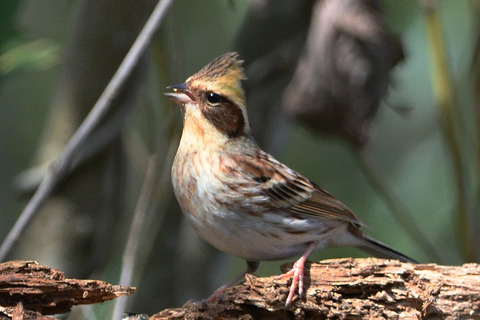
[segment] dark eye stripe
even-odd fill
[[[208,100],[209,93],[204,96],[206,100],[201,110],[206,119],[216,127],[220,131],[230,138],[236,138],[244,134],[245,120],[242,111],[238,106],[228,99],[217,94],[216,95],[220,97],[220,101],[213,105]],[[214,97],[215,101],[218,98]]]

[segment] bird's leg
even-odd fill
[[[203,301],[204,304],[208,304],[213,302],[217,300],[220,296],[222,296],[226,290],[228,288],[232,286],[242,279],[243,279],[246,274],[255,272],[258,268],[259,266],[259,262],[257,261],[246,261],[247,265],[247,266],[246,270],[239,274],[233,279],[213,292],[211,296],[207,299]]]
[[[307,249],[303,255],[295,262],[291,270],[283,274],[278,276],[277,279],[283,279],[288,277],[292,277],[292,282],[290,290],[285,305],[287,308],[291,303],[293,299],[294,294],[298,285],[299,298],[303,296],[304,284],[304,265],[308,257],[315,247],[315,243],[311,241],[308,245]]]

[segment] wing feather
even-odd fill
[[[238,164],[237,170],[240,170],[242,175],[247,177],[251,184],[251,189],[262,192],[267,198],[266,204],[271,209],[280,208],[295,215],[302,217],[315,217],[321,219],[331,219],[343,221],[357,225],[363,225],[350,209],[325,190],[302,175],[284,165],[265,152],[259,151],[255,156],[249,157],[242,157]]]

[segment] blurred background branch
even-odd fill
[[[4,260],[16,241],[21,237],[24,231],[49,197],[53,191],[63,181],[76,169],[94,155],[98,155],[103,150],[104,146],[110,144],[117,136],[124,123],[125,113],[130,109],[131,99],[136,96],[129,97],[125,100],[124,91],[128,95],[136,92],[131,89],[133,83],[126,89],[129,80],[135,77],[135,71],[144,52],[149,45],[154,32],[158,27],[168,7],[169,1],[164,0],[159,3],[157,9],[153,11],[152,18],[147,22],[120,66],[111,79],[100,97],[63,149],[57,159],[48,167],[40,184],[0,248],[0,260]],[[91,7],[90,3],[83,3],[85,9],[84,12],[90,11]],[[129,106],[127,110],[117,107],[122,105],[122,101],[124,105]],[[58,138],[54,135],[52,139]]]
[[[438,8],[439,4],[436,0],[422,0],[423,9],[432,67],[432,81],[434,89],[435,99],[438,110],[439,121],[452,159],[453,172],[456,188],[456,216],[458,228],[458,233],[461,243],[461,251],[466,261],[478,261],[478,258],[473,240],[471,236],[472,231],[467,196],[467,186],[466,175],[468,171],[465,167],[465,163],[462,152],[462,145],[463,137],[460,131],[462,126],[461,123],[460,110],[456,96],[456,90],[451,75],[449,64],[448,57],[440,15]]]

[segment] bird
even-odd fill
[[[294,264],[292,269],[277,277],[282,279],[293,278],[284,307],[290,307],[298,288],[298,298],[304,295],[304,264],[312,251],[333,246],[350,246],[357,247],[377,257],[398,259],[402,261],[416,263],[412,259],[365,234],[361,229],[364,225],[349,208],[323,188],[303,175],[285,165],[260,148],[253,137],[248,118],[245,93],[242,88],[242,81],[246,79],[242,61],[237,52],[228,52],[214,59],[183,83],[169,86],[165,95],[179,105],[183,116],[183,129],[177,152],[172,165],[171,176],[174,193],[181,209],[195,231],[212,246],[226,253],[245,260],[247,264],[246,270],[215,291],[205,302],[210,303],[220,298],[227,288],[241,280],[246,274],[255,272],[261,261],[274,261],[301,256]]]

